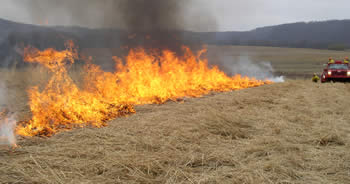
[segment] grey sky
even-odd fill
[[[184,1],[192,1],[184,7],[183,14],[185,21],[185,26],[188,30],[205,31],[211,31],[218,30],[222,31],[243,30],[248,30],[263,26],[302,21],[313,21],[335,19],[350,19],[349,9],[350,5],[350,0],[255,0],[186,0]],[[49,7],[58,7],[48,9],[43,3],[42,7],[34,8],[30,6],[31,0],[0,0],[0,18],[12,20],[21,22],[37,24],[43,23],[47,18],[49,25],[78,25],[88,27],[102,27],[101,22],[106,20],[104,16],[106,12],[115,10],[108,9],[108,5],[105,7],[101,7],[101,3],[82,3],[81,6],[77,6],[81,15],[89,17],[85,19],[74,19],[75,13],[65,11],[66,8],[58,4]],[[50,3],[50,0],[39,0],[42,2]],[[100,2],[103,0],[96,0],[96,2]],[[72,2],[78,0],[69,0]]]

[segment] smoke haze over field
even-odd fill
[[[231,74],[236,75],[234,74],[239,74],[243,76],[246,76],[253,77],[260,80],[269,80],[275,82],[284,82],[284,77],[282,76],[274,76],[275,71],[270,62],[260,61],[262,62],[253,62],[249,56],[239,56],[238,61],[229,64],[225,66],[225,68],[229,68]]]
[[[5,106],[7,103],[7,93],[6,86],[1,80],[0,83],[0,145],[5,145],[3,144],[9,145],[13,145],[13,147],[16,143],[16,138],[14,133],[16,125],[16,121],[15,116],[14,114],[9,114],[6,112],[2,112],[5,110]]]
[[[95,0],[28,0],[26,1],[14,0],[17,6],[22,8],[23,12],[27,12],[29,19],[37,24],[60,25],[79,25],[87,27],[101,28],[119,28],[127,31],[132,35],[137,35],[137,38],[115,33],[116,34],[104,34],[104,38],[108,43],[115,39],[115,43],[120,43],[127,46],[134,47],[141,45],[148,48],[167,48],[171,50],[179,50],[180,46],[184,44],[184,35],[181,31],[196,28],[205,30],[216,29],[216,20],[205,8],[201,8],[197,11],[193,11],[188,8],[193,7],[194,0],[105,0],[101,1]],[[186,45],[190,45],[191,43],[186,42]],[[119,40],[114,38],[119,36]]]
[[[200,29],[207,30],[216,28],[215,18],[204,8],[197,9],[195,10],[191,9],[195,0],[105,0],[101,1],[97,0],[29,0],[25,1],[19,0],[13,0],[11,4],[13,4],[12,8],[20,10],[21,14],[26,14],[28,17],[26,21],[37,24],[62,25],[78,25],[86,27],[107,27],[122,28],[134,31],[147,30],[167,30]]]
[[[0,118],[0,145],[10,145],[15,146],[16,144],[16,137],[14,131],[15,133],[16,124],[16,120],[14,115],[9,116],[11,117],[6,117],[3,119]]]
[[[162,30],[166,29],[179,30],[183,30],[183,25],[182,8],[180,7],[184,6],[186,1],[180,0],[131,0],[124,0],[120,2],[120,6],[116,6],[115,10],[119,10],[121,17],[127,29],[139,31],[140,30]]]
[[[229,31],[248,30],[263,26],[280,24],[290,22],[308,21],[336,19],[350,19],[350,14],[345,13],[350,5],[349,0],[337,0],[335,3],[328,0],[306,0],[302,1],[288,0],[233,0],[178,0],[175,5],[179,6],[185,22],[176,22],[188,30],[201,31]],[[87,27],[109,27],[114,26],[121,27],[125,27],[124,17],[120,15],[119,9],[124,2],[141,5],[150,0],[139,1],[141,0],[1,0],[0,7],[0,18],[22,22],[38,24],[43,23],[47,20],[49,25],[77,25]],[[153,6],[146,6],[149,12],[153,11],[158,12]],[[162,4],[172,4],[172,0],[161,0]],[[169,10],[165,8],[161,11],[171,14],[174,9]],[[129,11],[128,14],[138,14],[141,12]],[[216,20],[217,25],[212,25],[212,20]],[[141,10],[139,7],[128,10]],[[178,11],[175,15],[180,15]]]
[[[4,109],[6,104],[7,104],[7,92],[5,83],[0,79],[0,112]]]

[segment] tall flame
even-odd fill
[[[73,48],[73,42],[68,42],[66,51],[58,51],[54,49],[48,49],[42,52],[33,48],[25,48],[24,60],[28,62],[37,62],[49,68],[54,74],[43,91],[41,93],[38,87],[34,87],[29,90],[30,107],[33,116],[30,121],[17,127],[17,134],[24,136],[33,136],[37,135],[44,136],[50,136],[60,130],[68,129],[90,125],[97,127],[101,127],[106,125],[105,122],[110,119],[123,115],[134,112],[133,106],[125,104],[122,105],[109,102],[95,94],[79,89],[69,76],[65,67],[67,63],[74,63],[74,60],[78,58],[77,50]]]
[[[17,127],[17,134],[24,136],[33,136],[37,135],[50,136],[61,130],[90,125],[97,127],[101,127],[106,125],[106,121],[120,116],[135,112],[132,105],[141,104],[151,104],[155,103],[160,104],[170,100],[174,100],[184,97],[199,97],[213,91],[222,92],[264,85],[270,83],[267,81],[262,81],[245,77],[238,76],[229,77],[217,67],[209,67],[207,59],[203,59],[202,55],[207,50],[202,50],[198,54],[194,54],[189,48],[183,46],[184,56],[180,57],[168,50],[165,50],[160,54],[156,52],[147,52],[143,49],[132,49],[124,61],[120,58],[114,57],[116,64],[116,70],[114,73],[102,71],[98,66],[88,63],[85,67],[84,85],[83,89],[79,89],[69,76],[66,68],[68,63],[74,63],[74,60],[78,58],[78,53],[74,46],[73,42],[69,41],[66,45],[67,49],[63,51],[58,51],[54,49],[49,49],[42,51],[32,48],[25,49],[24,60],[31,63],[37,62],[47,67],[53,72],[53,76],[41,93],[38,87],[34,87],[29,90],[30,105],[33,116],[31,120]]]
[[[131,50],[129,54],[125,59],[125,64],[123,64],[123,60],[117,57],[112,58],[116,61],[116,73],[111,73],[103,72],[97,66],[93,66],[86,72],[90,75],[86,79],[86,83],[94,93],[101,93],[103,97],[111,101],[115,101],[124,103],[141,104],[163,103],[169,100],[175,100],[182,97],[199,97],[212,91],[222,92],[258,86],[265,84],[266,82],[239,76],[229,77],[215,66],[212,68],[208,67],[208,61],[200,56],[207,51],[203,50],[196,55],[187,47],[183,47],[185,55],[183,57],[179,57],[174,53],[168,50],[163,51],[161,54],[148,53],[143,49]]]

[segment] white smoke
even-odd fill
[[[249,56],[239,56],[237,61],[227,62],[225,62],[225,68],[229,68],[229,72],[234,75],[236,74],[240,74],[243,76],[253,77],[260,80],[269,80],[275,82],[284,82],[284,76],[276,76],[274,75],[274,71],[275,71],[270,62],[260,61],[262,62],[253,62],[250,58]]]
[[[16,146],[16,138],[15,134],[16,122],[15,114],[11,114],[5,110],[6,102],[6,93],[7,95],[6,85],[0,81],[0,145],[7,145]]]
[[[6,87],[5,84],[1,81],[0,82],[0,106],[1,104],[0,108],[5,105],[6,98],[5,94],[6,96],[6,89],[5,91]]]
[[[2,119],[0,119],[0,145],[8,145],[15,146],[16,144],[16,138],[15,134],[16,122],[15,115],[11,115],[10,117],[5,117]]]

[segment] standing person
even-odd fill
[[[346,64],[349,64],[349,58],[347,56],[344,60],[345,65]]]
[[[334,61],[330,56],[329,60],[329,64],[334,64],[335,63],[335,59]]]

